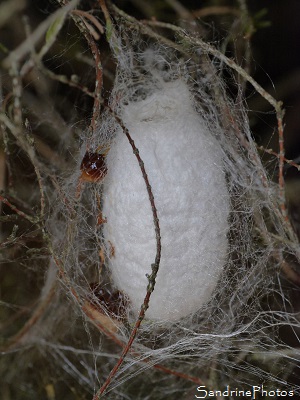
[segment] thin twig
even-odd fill
[[[284,112],[281,108],[277,111],[276,109],[277,114],[278,128],[279,152],[279,196],[281,211],[286,222],[286,223],[290,224],[286,207],[285,197],[284,180],[283,172],[285,156],[284,144],[283,129],[283,118]]]
[[[192,20],[192,22],[195,18],[195,17],[191,11],[186,8],[182,3],[177,0],[165,0],[168,5],[175,11],[182,20]]]
[[[0,196],[0,201],[1,201],[9,207],[13,211],[21,217],[27,220],[33,224],[37,224],[39,221],[40,220],[36,217],[32,217],[26,213],[22,212],[24,211],[19,210],[19,208],[15,206],[6,198],[1,195]]]
[[[42,180],[42,176],[40,170],[40,166],[38,161],[36,157],[35,150],[33,146],[33,139],[28,134],[26,139],[22,132],[21,121],[18,120],[21,116],[18,112],[14,114],[17,115],[16,121],[21,125],[15,126],[4,113],[0,112],[0,119],[16,138],[20,146],[25,152],[29,158],[34,168],[37,178],[40,190],[41,198],[41,202],[40,219],[42,222],[45,208],[45,199],[44,188]]]
[[[12,77],[12,84],[13,106],[13,121],[18,130],[21,130],[23,117],[22,119],[21,97],[22,95],[22,83],[21,78],[19,73],[19,69],[17,63],[13,62],[11,67],[10,70],[10,74]]]
[[[85,37],[88,43],[94,59],[96,76],[95,81],[95,87],[93,96],[94,98],[93,113],[89,129],[92,132],[94,132],[96,128],[100,113],[101,101],[101,95],[103,83],[103,74],[101,60],[100,55],[100,51],[93,36],[93,31],[89,31],[90,25],[85,24],[84,18],[81,12],[72,12],[72,17],[77,26]],[[64,4],[64,0],[59,0],[60,4]],[[97,26],[101,33],[101,28],[99,29],[100,24],[98,22]],[[91,18],[95,24],[94,17]],[[87,13],[84,13],[85,18]]]
[[[124,125],[122,121],[114,112],[109,105],[105,104],[106,107],[114,117],[121,127],[127,138],[137,159],[145,182],[148,195],[152,210],[154,227],[156,236],[156,254],[154,263],[151,266],[152,271],[150,275],[147,275],[148,281],[147,292],[140,310],[139,314],[126,345],[123,350],[121,355],[118,361],[110,373],[105,382],[93,398],[93,400],[99,400],[109,385],[111,381],[121,366],[135,339],[141,324],[145,316],[145,313],[149,306],[151,295],[154,290],[161,257],[161,240],[159,220],[152,189],[145,168],[144,163],[141,158],[138,150],[128,130]]]
[[[101,34],[104,34],[104,29],[100,22],[97,19],[97,18],[87,12],[85,12],[81,10],[74,10],[73,9],[72,14],[78,15],[84,18],[89,19],[98,30]],[[97,40],[100,38],[99,34],[95,35],[93,35],[94,39]],[[88,27],[88,29],[90,32],[91,33],[90,29]]]
[[[181,45],[178,44],[169,39],[162,36],[155,32],[147,26],[147,24],[151,25],[151,21],[145,21],[145,23],[137,20],[137,19],[129,15],[122,10],[118,8],[115,4],[110,5],[114,11],[119,15],[129,22],[130,22],[130,24],[136,28],[139,27],[142,33],[151,37],[163,43],[169,47],[177,50],[184,54],[188,55],[187,54]],[[164,28],[171,29],[172,29],[173,25],[168,23],[159,23],[159,25]]]
[[[89,41],[89,42],[91,50],[92,51],[95,62],[95,68],[96,76],[95,83],[94,98],[93,113],[90,125],[90,131],[95,132],[99,119],[101,104],[101,97],[103,82],[103,75],[100,54],[100,52],[95,42],[91,37]]]
[[[257,146],[258,149],[268,154],[275,156],[277,158],[281,157],[280,156],[277,152],[269,148],[265,148],[264,146]],[[290,160],[284,157],[283,159],[284,163],[285,163],[293,167],[295,167],[300,173],[300,165],[296,163],[292,160]]]
[[[72,76],[70,80],[66,75],[58,74],[56,74],[50,70],[46,68],[43,64],[39,63],[37,64],[38,68],[46,75],[50,78],[61,83],[62,83],[80,90],[81,91],[85,94],[93,98],[95,98],[95,94],[92,92],[86,87],[80,84],[76,81],[77,76]]]
[[[6,184],[6,178],[5,180],[6,170],[6,154],[1,148],[0,153],[0,193],[3,192],[4,192]],[[0,200],[0,216],[2,213],[2,203]],[[0,232],[0,237],[1,239],[1,234],[2,232]],[[1,228],[1,225],[0,227]],[[1,231],[1,229],[0,230]]]

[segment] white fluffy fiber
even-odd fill
[[[162,242],[162,257],[154,291],[151,297],[149,308],[146,313],[146,318],[159,321],[175,321],[196,311],[210,299],[225,263],[228,247],[227,234],[228,230],[229,198],[222,162],[222,154],[219,145],[207,128],[204,121],[194,110],[192,97],[188,87],[181,79],[171,82],[162,82],[160,88],[143,100],[130,103],[124,107],[121,116],[135,142],[145,166],[153,192],[160,222]],[[103,201],[103,213],[108,220],[104,227],[104,235],[107,248],[114,247],[114,253],[109,262],[113,283],[122,291],[128,295],[134,313],[138,312],[144,300],[148,281],[146,275],[151,273],[151,265],[154,261],[156,252],[156,243],[152,212],[145,184],[136,158],[124,133],[120,127],[107,158],[108,174],[104,184]]]

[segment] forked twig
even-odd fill
[[[258,149],[268,154],[277,157],[275,158],[280,158],[280,154],[277,153],[277,152],[270,148],[266,148],[263,146],[257,146]],[[288,159],[284,157],[283,162],[295,168],[300,172],[300,165],[295,162],[292,160]]]

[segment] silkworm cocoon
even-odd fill
[[[225,263],[228,246],[227,234],[228,230],[229,196],[226,184],[221,151],[218,143],[209,131],[204,121],[194,110],[192,96],[186,84],[181,80],[161,84],[162,88],[158,89],[144,100],[130,103],[123,108],[122,118],[140,152],[153,192],[160,222],[162,242],[162,256],[155,287],[145,318],[160,321],[174,321],[196,311],[211,297]],[[151,265],[154,261],[156,252],[156,243],[152,212],[145,184],[138,162],[124,133],[120,127],[107,158],[107,168],[108,172],[104,185],[103,212],[108,221],[104,227],[104,236],[108,249],[111,244],[114,248],[114,255],[108,262],[114,284],[129,297],[133,311],[137,314],[143,302],[148,282],[146,275],[151,273]]]

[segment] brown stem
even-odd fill
[[[148,308],[151,295],[154,290],[161,257],[161,241],[159,220],[152,190],[143,162],[139,154],[139,152],[128,130],[124,125],[122,121],[114,112],[109,105],[105,104],[105,106],[114,117],[121,127],[127,138],[137,159],[145,182],[152,211],[156,237],[156,254],[155,261],[151,266],[152,271],[150,275],[147,275],[148,281],[147,291],[137,319],[131,333],[128,341],[122,352],[121,356],[110,373],[105,382],[93,398],[93,400],[99,400],[109,385],[115,375],[120,368],[135,339],[141,324],[145,316],[145,313]]]

